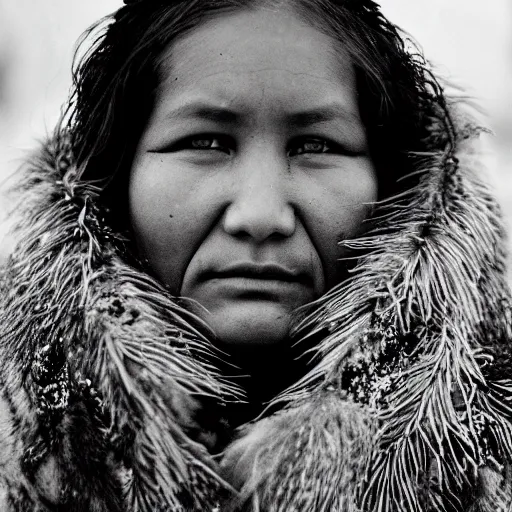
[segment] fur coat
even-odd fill
[[[222,408],[244,399],[242,392],[226,377],[213,346],[190,312],[127,256],[123,239],[109,227],[108,214],[98,201],[98,189],[77,179],[72,154],[65,136],[55,136],[27,166],[20,222],[15,232],[18,245],[0,275],[0,511],[5,512],[114,512],[191,511],[332,512],[511,511],[512,391],[511,299],[505,276],[505,244],[499,209],[479,176],[481,164],[474,144],[481,131],[461,117],[455,127],[448,118],[432,121],[425,153],[410,156],[416,182],[403,194],[382,203],[375,212],[375,230],[357,239],[341,242],[361,254],[350,278],[321,298],[298,322],[292,334],[309,348],[310,369],[275,399],[260,416],[240,427],[221,453],[213,454],[208,440],[221,429]]]

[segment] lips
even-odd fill
[[[274,264],[237,263],[215,271],[208,271],[202,274],[201,281],[205,281],[213,279],[232,279],[237,278],[267,281],[278,281],[292,283],[297,283],[308,286],[313,286],[313,280],[311,276],[304,272],[294,271],[280,265]]]

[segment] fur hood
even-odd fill
[[[55,136],[30,163],[23,186],[22,220],[14,232],[19,245],[0,274],[0,509],[5,512],[65,511],[102,512],[197,511],[326,512],[509,511],[512,499],[512,326],[510,293],[505,278],[505,245],[499,210],[479,176],[481,166],[474,144],[481,131],[460,117],[455,127],[446,115],[431,121],[426,153],[410,155],[416,183],[406,193],[380,204],[375,213],[375,230],[363,237],[341,243],[361,254],[350,278],[316,302],[297,324],[293,334],[309,349],[310,371],[277,397],[259,418],[241,427],[222,455],[211,455],[209,440],[221,430],[222,408],[245,397],[227,377],[215,349],[193,315],[126,256],[123,239],[109,228],[108,215],[97,201],[98,189],[77,179],[71,150],[64,136]]]

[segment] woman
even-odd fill
[[[480,130],[451,106],[420,56],[406,51],[404,41],[371,0],[130,1],[109,19],[75,71],[75,86],[65,119],[27,168],[16,248],[2,274],[0,482],[3,511],[194,511],[198,510],[319,511],[507,510],[512,500],[509,463],[511,458],[510,297],[504,277],[504,243],[498,208],[478,177],[474,144]]]

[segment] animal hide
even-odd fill
[[[350,277],[300,314],[293,332],[298,347],[305,346],[311,361],[310,371],[273,400],[262,416],[241,427],[220,458],[211,454],[208,440],[221,429],[222,407],[244,399],[241,391],[225,376],[206,327],[129,257],[122,237],[113,231],[93,185],[79,181],[65,133],[53,138],[30,164],[23,185],[22,220],[16,230],[17,247],[0,274],[0,510],[7,512],[63,511],[112,512],[188,511],[345,512],[507,511],[511,508],[512,412],[511,299],[505,276],[504,235],[498,207],[479,176],[479,159],[473,148],[480,131],[461,117],[455,126],[441,113],[431,123],[425,153],[410,155],[414,184],[402,194],[382,202],[375,211],[373,232],[341,243],[359,255]],[[209,403],[209,425],[200,411]]]

